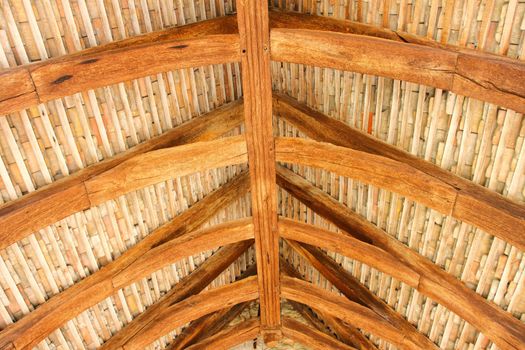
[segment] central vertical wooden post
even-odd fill
[[[252,206],[254,226],[261,314],[261,331],[266,343],[271,343],[281,338],[279,260],[279,240],[277,224],[276,179],[274,145],[272,122],[272,98],[270,68],[269,26],[268,9],[268,2],[264,0],[237,0],[237,11],[241,49],[246,136],[251,183]]]

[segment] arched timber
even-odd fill
[[[449,309],[478,329],[498,346],[502,349],[522,349],[525,342],[525,324],[470,289],[463,283],[430,261],[409,248],[399,241],[338,202],[323,191],[317,188],[300,176],[283,167],[277,167],[277,181],[279,185],[314,211],[336,225],[342,230],[356,237],[365,237],[374,245],[388,252],[400,260],[404,264],[420,275],[418,291]],[[333,234],[334,238],[345,242],[346,236],[342,234]],[[326,233],[316,238],[324,240]],[[309,234],[316,235],[315,230]]]
[[[418,287],[420,278],[419,274],[412,269],[403,264],[399,259],[382,249],[353,237],[345,233],[336,233],[304,223],[298,222],[292,219],[280,218],[278,227],[281,237],[319,247],[353,258],[390,275],[414,288]]]
[[[282,328],[283,336],[290,339],[298,342],[312,349],[317,350],[333,349],[336,350],[357,350],[356,348],[345,344],[334,338],[316,329],[302,323],[289,317],[283,317],[282,322]]]
[[[242,99],[225,105],[176,127],[162,135],[149,140],[113,157],[87,167],[71,175],[23,196],[19,199],[0,206],[0,250],[24,238],[34,232],[77,212],[88,209],[91,205],[87,193],[84,182],[101,174],[136,156],[158,149],[177,146],[192,142],[213,140],[241,124],[243,120],[243,104]],[[69,205],[62,205],[66,200]]]
[[[15,323],[8,326],[0,332],[0,349],[11,344],[16,349],[32,348],[57,328],[83,311],[118,291],[113,286],[111,279],[142,256],[147,251],[165,242],[194,230],[204,223],[221,209],[235,200],[241,194],[246,192],[249,187],[248,173],[244,172],[220,188],[214,191],[166,224],[157,229],[113,261],[91,275],[51,298]]]
[[[478,227],[485,231],[506,241],[525,252],[525,206],[502,196],[497,193],[443,169],[434,164],[419,158],[362,132],[312,109],[292,98],[282,94],[274,94],[274,101],[273,106],[275,113],[292,124],[308,136],[316,140],[373,154],[397,161],[424,173],[455,188],[458,193],[451,215],[460,220]],[[495,216],[499,220],[492,220]]]
[[[407,164],[376,155],[323,142],[319,142],[307,139],[279,137],[275,139],[276,157],[277,161],[304,165],[321,168],[338,174],[365,182],[403,195],[411,199],[448,215],[452,214],[457,193],[455,188],[416,169]]]
[[[240,57],[239,41],[237,31],[236,18],[232,16],[213,19],[127,39],[41,62],[6,70],[0,72],[0,114],[11,113],[49,100],[71,95],[75,93],[170,70],[239,61]]]
[[[163,310],[171,305],[181,301],[190,296],[199,293],[205,288],[246,251],[253,243],[253,241],[243,241],[238,243],[232,244],[221,248],[187,276],[180,281],[167,293],[160,299],[136,317],[123,328],[115,334],[98,349],[103,350],[110,350],[119,348],[144,328],[148,326],[153,319]]]
[[[421,349],[439,349],[430,339],[420,332],[409,322],[381,299],[374,294],[357,279],[355,278],[320,249],[306,244],[291,240],[287,240],[288,245],[295,251],[304,258],[345,296],[349,299],[367,307],[379,314],[401,332],[411,339],[414,344],[418,344]]]
[[[259,295],[257,281],[257,277],[253,276],[227,285],[212,289],[190,297],[180,302],[170,306],[157,315],[150,325],[138,333],[123,346],[123,350],[134,350],[143,349],[157,339],[176,328],[205,315],[245,302],[257,299]]]
[[[403,349],[419,349],[418,345],[411,343],[411,339],[406,338],[406,336],[380,316],[368,308],[347,299],[347,298],[317,287],[310,283],[297,279],[281,275],[281,297],[298,302],[319,310],[324,313],[329,314],[351,324],[356,327],[371,333]]]
[[[496,104],[523,113],[525,112],[525,85],[521,82],[525,81],[525,63],[513,59],[477,53],[469,53],[388,40],[381,38],[319,30],[273,28],[271,32],[271,50],[272,60],[331,68],[381,76],[412,82],[451,91],[455,93]]]
[[[186,348],[188,350],[205,350],[209,349],[220,350],[227,350],[233,347],[257,338],[260,331],[260,323],[259,319],[249,319],[221,331],[197,343]]]

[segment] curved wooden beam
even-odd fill
[[[235,16],[212,19],[124,40],[41,62],[6,70],[0,72],[0,84],[2,88],[0,95],[0,114],[11,113],[47,101],[75,93],[170,70],[238,61],[240,60],[240,50]]]
[[[357,350],[356,348],[345,344],[330,336],[316,329],[289,317],[283,317],[282,322],[282,328],[283,336],[307,346],[312,349],[317,350],[333,349],[336,350]]]
[[[257,299],[259,297],[257,281],[257,277],[253,276],[227,285],[212,289],[190,297],[165,309],[151,322],[149,327],[138,333],[123,346],[123,350],[134,350],[143,349],[161,336],[166,334],[174,329],[203,316],[225,308],[229,308],[237,304]]]
[[[207,196],[176,217],[170,222],[162,226],[147,236],[141,241],[129,249],[119,257],[91,275],[58,294],[52,297],[33,311],[15,323],[8,326],[0,332],[0,349],[11,344],[16,349],[31,348],[47,337],[53,331],[83,311],[116,292],[111,279],[142,256],[146,252],[163,243],[183,235],[196,229],[221,209],[238,198],[239,194],[247,192],[249,185],[248,173],[244,172],[228,183]]]
[[[243,241],[238,243],[233,244],[223,247],[206,260],[196,269],[180,281],[167,293],[159,300],[150,306],[114,335],[99,348],[99,350],[106,350],[117,349],[124,345],[127,341],[140,332],[163,310],[171,305],[179,302],[192,295],[197,294],[205,288],[236,260],[242,254],[253,244],[253,241]]]
[[[244,163],[248,160],[244,134],[210,141],[199,142],[168,148],[161,149],[138,155],[125,161],[113,168],[84,182],[88,198],[92,207],[108,200],[141,188],[174,178],[183,176],[208,169]]]
[[[418,344],[420,349],[433,349],[437,350],[438,348],[430,339],[420,332],[409,322],[381,299],[374,294],[357,279],[349,273],[320,249],[306,244],[290,240],[286,240],[292,249],[302,256],[343,294],[349,299],[369,308],[381,316],[409,338],[411,338],[413,343]]]
[[[220,350],[227,350],[233,347],[257,338],[260,331],[260,323],[259,319],[250,319],[225,329],[212,336],[209,337],[193,345],[186,348],[188,350],[205,350],[209,349]]]
[[[273,28],[271,32],[271,50],[272,60],[331,68],[381,76],[417,83],[452,91],[458,94],[493,103],[523,113],[525,112],[525,78],[525,63],[513,59],[477,53],[454,51],[360,35],[338,33],[321,30]]]
[[[315,286],[310,283],[286,276],[281,276],[281,297],[305,304],[324,313],[329,314],[351,324],[360,329],[364,330],[382,338],[403,349],[418,349],[419,347],[384,319],[373,311],[344,297]]]
[[[455,188],[416,169],[406,164],[380,156],[331,144],[307,139],[278,137],[275,141],[276,155],[277,161],[304,165],[321,168],[338,174],[365,182],[400,194],[441,212],[450,215],[453,210],[457,192]]]
[[[19,199],[0,206],[0,250],[24,238],[34,232],[77,212],[91,208],[91,204],[84,183],[88,180],[105,172],[132,158],[151,151],[164,148],[178,146],[192,142],[213,140],[241,124],[243,120],[243,103],[241,99],[237,101],[224,105],[211,112],[195,118],[157,137],[140,144],[118,155],[87,167],[71,175],[23,196]],[[62,205],[67,200],[68,206]]]
[[[282,94],[274,94],[273,111],[282,118],[291,123],[307,136],[316,140],[373,154],[397,161],[424,173],[455,188],[458,192],[457,197],[452,213],[453,217],[475,226],[514,245],[525,252],[525,205],[517,203],[497,193],[451,173],[430,162],[423,160],[334,119],[312,109],[292,98]],[[499,220],[493,220],[496,216]]]
[[[333,223],[342,230],[357,237],[365,237],[374,245],[388,252],[397,258],[401,262],[421,276],[417,290],[421,293],[441,304],[481,331],[501,349],[521,349],[525,341],[525,324],[470,289],[462,282],[405,245],[334,199],[323,191],[317,188],[300,176],[283,167],[277,167],[277,180],[279,185],[317,213]],[[334,234],[340,239],[343,243],[346,239],[346,235]],[[320,240],[326,239],[326,233],[319,237]],[[316,231],[312,231],[310,235],[315,235]]]
[[[308,224],[285,218],[279,218],[279,232],[282,237],[288,240],[296,241],[323,248],[362,262],[370,266],[386,273],[405,283],[414,288],[418,287],[420,278],[419,274],[412,269],[403,264],[399,259],[382,249],[353,237],[345,232],[333,232]]]

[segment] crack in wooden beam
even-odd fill
[[[243,123],[243,100],[239,100],[220,107],[210,112],[185,123],[155,138],[149,140],[113,157],[92,165],[73,174],[26,195],[17,200],[5,204],[0,207],[0,250],[26,237],[32,233],[77,212],[91,208],[91,203],[83,183],[116,167],[126,161],[145,153],[164,148],[178,146],[192,142],[213,140]],[[66,200],[68,205],[62,205]]]
[[[237,3],[237,14],[241,47],[242,51],[241,60],[243,79],[242,83],[243,89],[247,147],[252,189],[252,206],[255,235],[256,257],[258,269],[261,311],[261,331],[266,342],[271,343],[280,338],[279,248],[279,239],[277,229],[277,205],[275,175],[275,163],[272,118],[272,107],[270,65],[268,13],[267,2],[258,0],[242,0]]]
[[[321,190],[317,188],[300,176],[283,167],[277,167],[277,181],[280,186],[318,214],[333,223],[347,234],[332,234],[334,238],[340,239],[344,243],[348,234],[358,237],[363,236],[377,247],[382,249],[398,259],[400,263],[411,269],[420,276],[417,290],[455,313],[480,331],[502,349],[521,349],[525,341],[525,324],[467,287],[464,283],[442,269],[368,221]],[[316,237],[320,247],[324,239],[324,235]],[[315,230],[309,234],[315,235]]]

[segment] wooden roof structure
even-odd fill
[[[525,349],[525,3],[515,0],[267,0],[249,0],[1,0],[0,11],[0,350],[15,349],[325,349]]]

